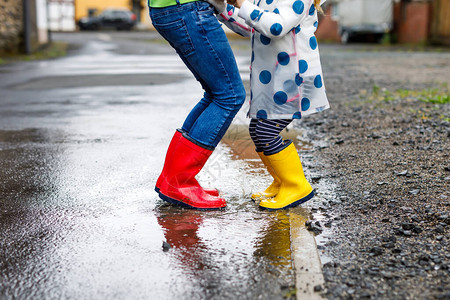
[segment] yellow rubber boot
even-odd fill
[[[278,153],[267,156],[270,164],[281,182],[280,190],[279,191],[275,198],[261,200],[259,206],[264,209],[275,210],[293,207],[305,202],[313,197],[314,195],[313,189],[307,180],[304,174],[300,159],[293,143],[290,144],[290,145]]]
[[[281,183],[281,182],[275,172],[271,166],[267,156],[264,155],[263,152],[257,152],[257,153],[262,161],[266,167],[268,171],[273,178],[274,179],[273,181],[265,191],[257,193],[255,193],[251,195],[251,199],[255,201],[259,201],[265,199],[275,197],[279,191]]]

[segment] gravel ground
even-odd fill
[[[302,154],[307,172],[319,186],[335,186],[333,193],[318,193],[325,200],[321,206],[312,209],[323,231],[321,236],[329,241],[319,247],[321,256],[326,258],[323,268],[326,283],[322,294],[329,299],[450,299],[449,204],[449,192],[450,170],[449,155],[450,143],[449,115],[450,52],[427,51],[413,52],[396,49],[357,47],[338,49],[326,45],[322,50],[322,58],[327,89],[332,109],[305,119],[297,125],[306,131],[305,137],[316,144],[311,154]]]

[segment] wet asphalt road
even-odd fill
[[[228,209],[218,212],[199,212],[166,205],[152,189],[161,169],[166,149],[173,133],[201,95],[201,88],[170,48],[153,33],[103,33],[52,34],[55,40],[69,42],[71,46],[68,57],[47,61],[20,62],[0,66],[0,299],[280,299],[293,293],[295,279],[291,260],[289,233],[289,216],[287,212],[261,213],[249,199],[250,192],[263,188],[270,179],[257,160],[247,136],[243,110],[199,176],[202,185],[217,187],[228,199]],[[249,61],[247,41],[237,40],[234,45],[245,78]],[[171,249],[163,251],[163,240],[171,245]]]

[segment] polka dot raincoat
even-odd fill
[[[238,34],[251,36],[252,50],[250,82],[251,80],[251,89],[249,117],[263,119],[299,119],[304,116],[329,108],[323,78],[317,41],[314,34],[318,23],[316,10],[312,0],[254,0],[252,2],[246,0],[240,9],[227,5],[224,12],[217,17]]]

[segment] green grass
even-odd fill
[[[446,104],[450,102],[450,94],[447,88],[446,93],[442,93],[442,91],[437,88],[433,88],[435,89],[429,89],[422,91],[422,92],[419,97],[420,100],[427,103],[440,104]]]
[[[450,90],[447,84],[443,84],[433,88],[431,88],[420,90],[398,89],[394,91],[391,91],[385,88],[383,88],[377,85],[373,85],[372,90],[370,93],[368,91],[364,90],[360,92],[360,97],[361,99],[386,101],[387,102],[398,100],[412,100],[417,99],[423,102],[441,105],[450,103]]]
[[[385,33],[382,38],[380,42],[381,46],[382,45],[388,46],[392,44],[391,40],[392,40],[391,34],[389,33]]]
[[[292,298],[296,297],[297,293],[297,289],[296,288],[291,289],[293,288],[290,289],[286,292],[285,293],[283,296],[283,298],[291,299]]]
[[[450,102],[450,86],[446,83],[442,83],[435,86],[436,87],[417,90],[409,89],[397,89],[393,91],[376,85],[373,85],[371,90],[361,90],[359,96],[358,105],[373,105],[377,108],[386,108],[387,105],[391,103],[395,106],[416,107],[416,109],[410,109],[410,113],[411,113],[425,120],[434,115],[436,111],[441,111],[443,105],[448,105]],[[450,120],[447,113],[439,116],[440,119],[449,122]],[[413,105],[413,103],[418,101],[423,103],[426,105]]]
[[[67,53],[68,44],[61,42],[52,42],[52,43],[33,53],[29,55],[21,54],[7,54],[0,57],[0,65],[8,62],[19,61],[29,61],[38,60],[51,59],[61,57],[66,55]]]

